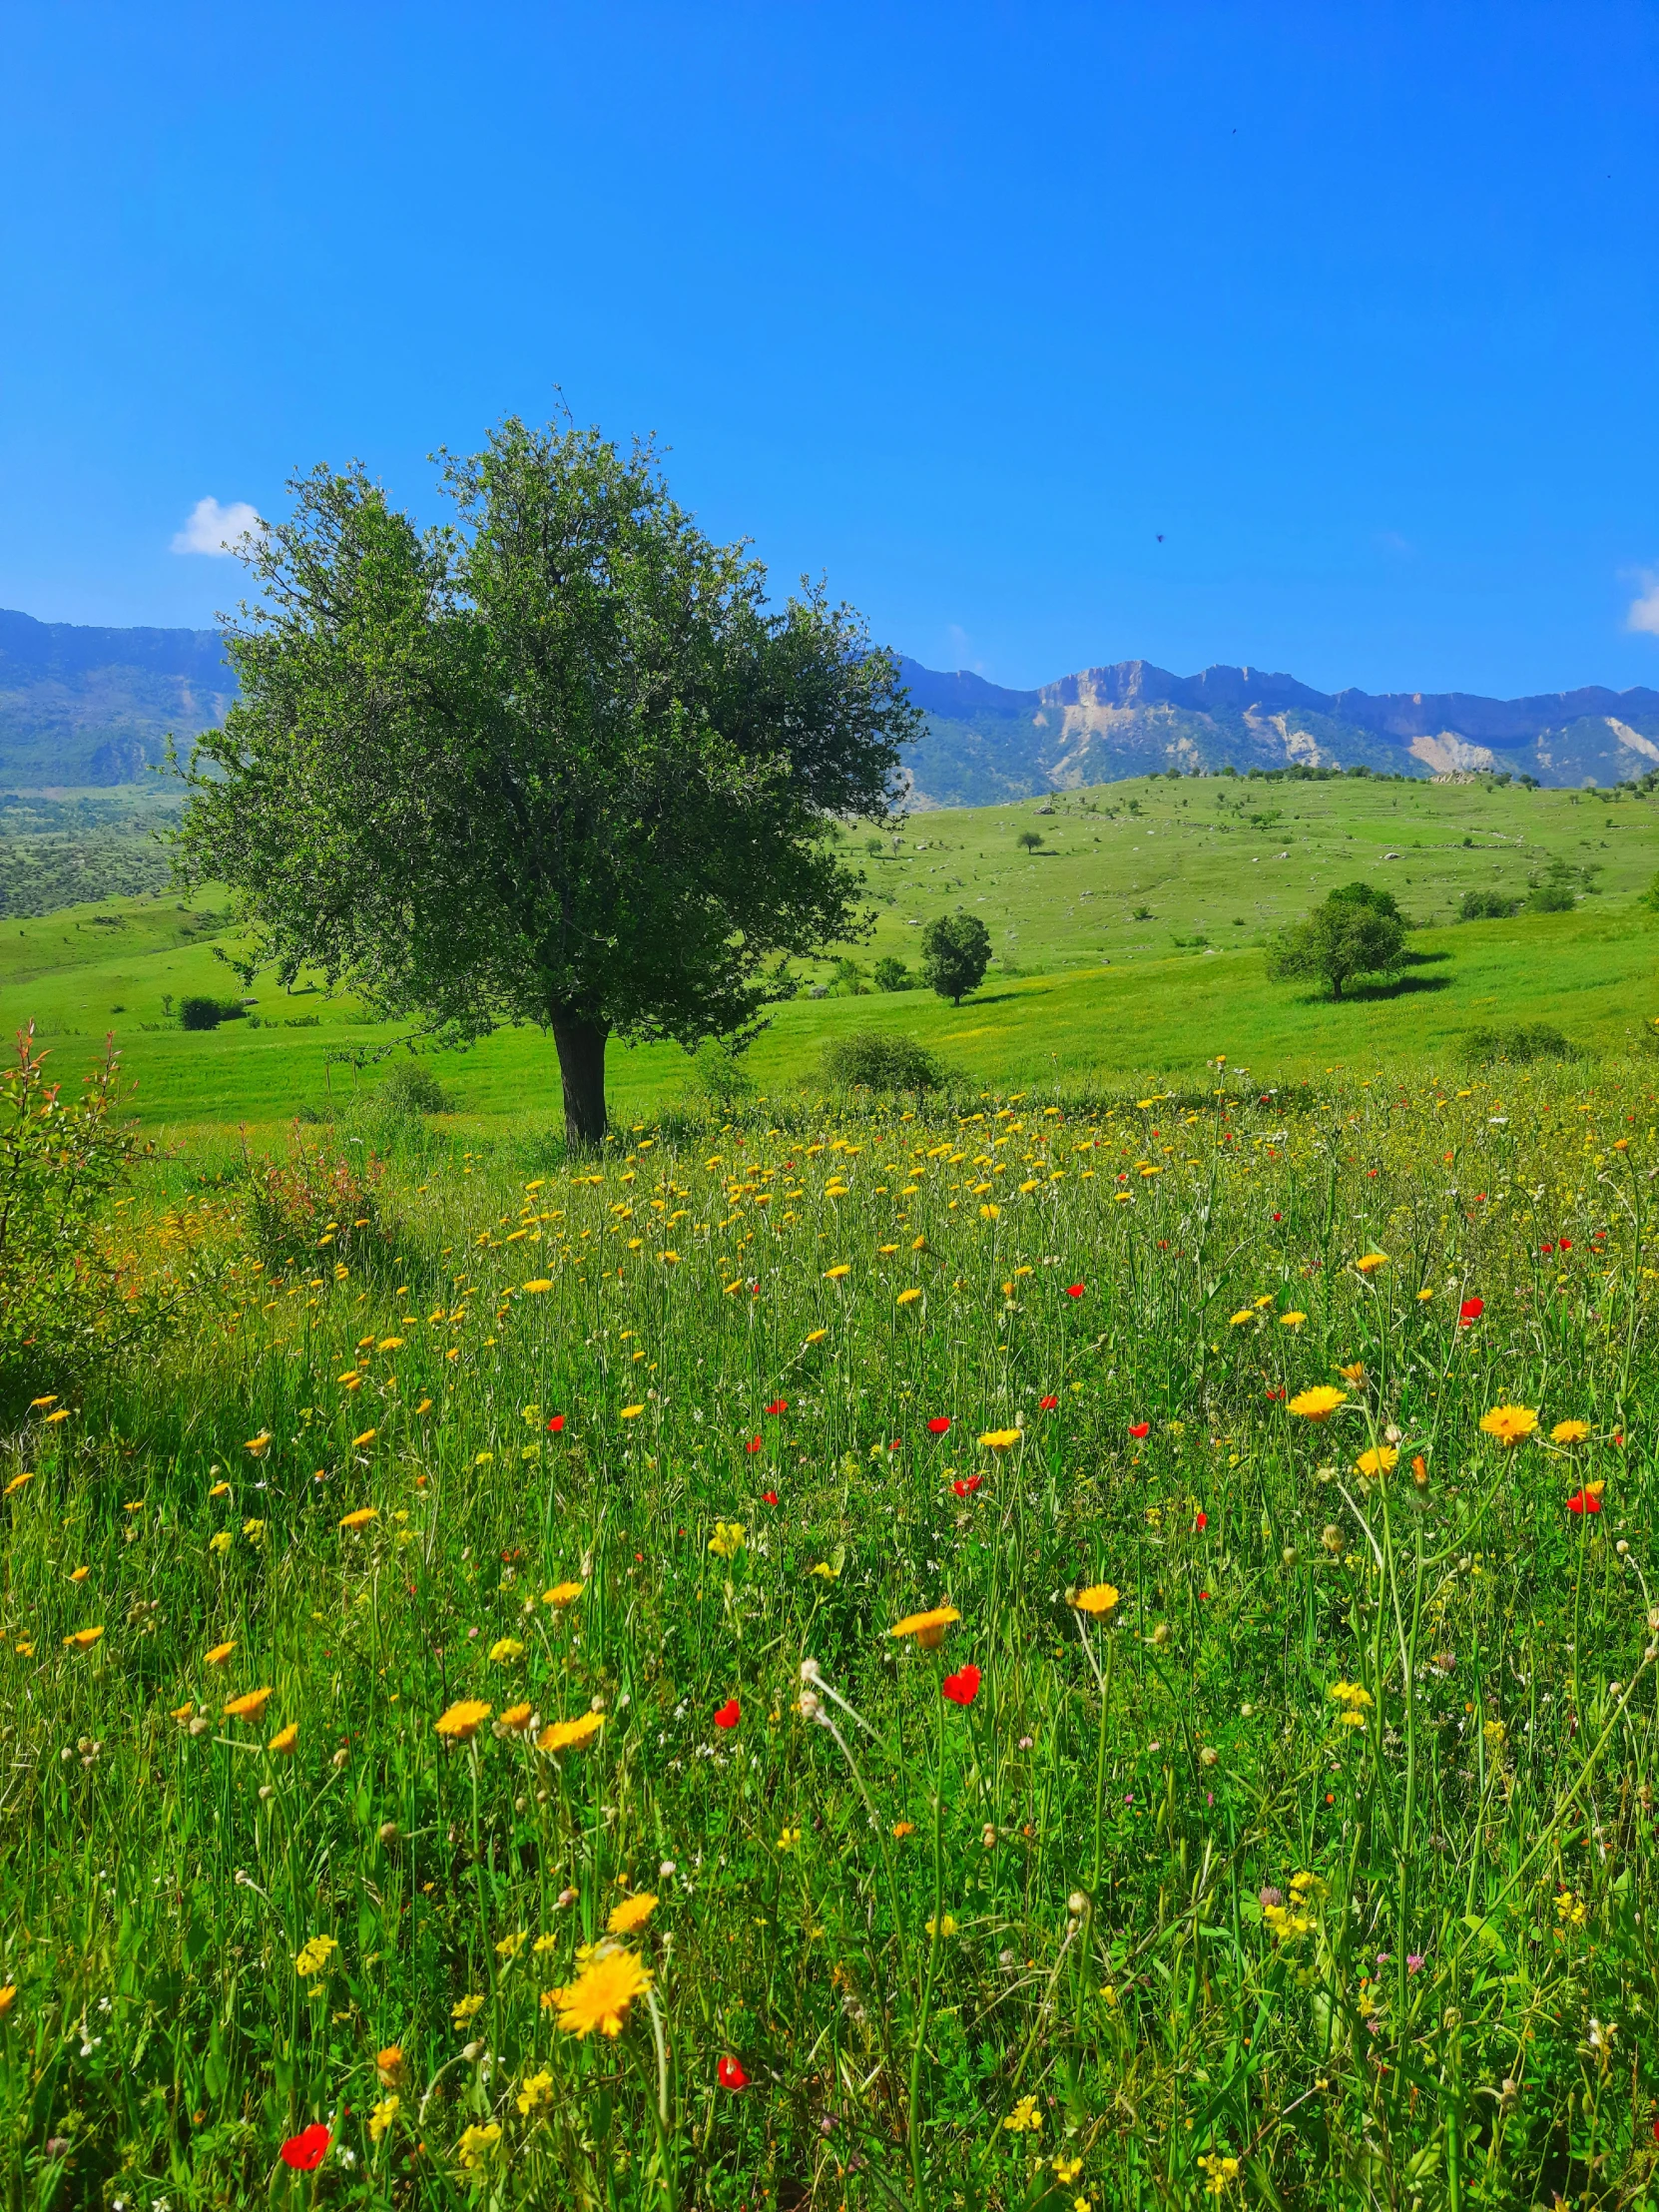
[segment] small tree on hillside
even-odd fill
[[[924,930],[921,939],[921,964],[924,980],[936,992],[958,1006],[962,997],[976,988],[983,979],[992,952],[988,929],[979,918],[960,911],[935,918]]]
[[[770,994],[763,962],[860,934],[857,875],[839,856],[834,817],[886,821],[900,746],[921,730],[888,652],[871,648],[858,617],[813,590],[774,612],[764,569],[740,547],[713,544],[671,500],[649,447],[624,454],[593,430],[536,430],[509,419],[474,457],[443,463],[459,526],[421,533],[359,468],[298,479],[292,517],[254,540],[249,558],[264,601],[226,640],[242,689],[224,730],[201,740],[180,849],[186,878],[228,880],[263,955],[290,974],[303,962],[353,986],[378,1012],[473,1036],[518,1021],[551,1028],[561,1070],[568,1141],[590,1147],[604,1137],[607,1038],[673,1037],[688,1048],[750,1026]]]
[[[1044,842],[1043,833],[1027,829],[1018,833],[1015,841],[1029,853],[1033,852],[1042,846]]]
[[[1268,973],[1275,980],[1313,979],[1326,983],[1334,999],[1340,999],[1345,985],[1363,974],[1392,975],[1404,964],[1405,925],[1390,892],[1371,893],[1369,886],[1351,885],[1328,896],[1306,920],[1283,931],[1268,949]]]

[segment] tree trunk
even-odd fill
[[[606,1130],[604,1063],[609,1027],[569,1011],[555,1009],[552,1014],[552,1027],[561,1070],[567,1146],[573,1151],[590,1151],[602,1145]]]

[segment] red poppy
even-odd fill
[[[1080,1282],[1066,1287],[1066,1295],[1074,1299],[1079,1299],[1084,1295],[1086,1286]]]
[[[941,1435],[947,1432],[952,1424],[949,1416],[932,1416],[927,1422],[927,1428],[932,1435]]]
[[[1271,1401],[1283,1400],[1287,1393],[1282,1386],[1269,1386],[1266,1391],[1267,1398]]]
[[[1563,1236],[1558,1241],[1558,1249],[1563,1252],[1572,1250],[1572,1240]]]
[[[546,1423],[547,1430],[551,1433],[557,1434],[561,1432],[565,1424],[565,1416],[561,1414],[555,1414],[548,1419]]]
[[[1200,1601],[1208,1601],[1210,1597],[1210,1593],[1206,1590],[1201,1589],[1198,1595]]]
[[[981,1680],[981,1671],[971,1663],[963,1666],[958,1672],[944,1677],[941,1686],[943,1697],[964,1708],[972,1704],[978,1693]]]
[[[983,1478],[979,1473],[965,1478],[956,1478],[952,1484],[953,1491],[959,1497],[965,1497],[976,1491],[981,1485]]]
[[[313,2172],[320,2164],[330,2145],[331,2137],[328,2127],[321,2123],[313,2123],[280,2144],[279,2155],[283,2163],[293,2170]]]
[[[1277,1223],[1283,1221],[1283,1216],[1281,1212],[1275,1212],[1272,1216],[1273,1221]]]
[[[1468,1327],[1482,1315],[1484,1310],[1483,1301],[1476,1296],[1462,1301],[1459,1310],[1459,1327]]]
[[[1581,1489],[1567,1500],[1567,1509],[1577,1516],[1585,1513],[1598,1514],[1602,1510],[1601,1498],[1586,1489]]]
[[[898,1452],[901,1448],[901,1441],[898,1437],[890,1440],[888,1448],[890,1452]]]
[[[1196,1513],[1195,1528],[1198,1532],[1204,1531],[1208,1524],[1207,1514],[1201,1509]]]
[[[735,2091],[741,2091],[749,2085],[749,2078],[738,2058],[724,2055],[718,2062],[717,2077],[721,2087]]]
[[[1049,1394],[1041,1397],[1039,1401],[1039,1408],[1043,1410],[1052,1410],[1057,1408],[1059,1401],[1057,1395]]]
[[[788,1411],[789,1403],[787,1399],[780,1397],[765,1407],[765,1412],[769,1415],[778,1416],[782,1415]]]
[[[1551,1254],[1555,1249],[1553,1243],[1546,1242],[1539,1247],[1540,1254],[1547,1256]]]
[[[753,1454],[759,1452],[763,1447],[763,1440],[761,1436],[757,1435],[747,1441],[745,1447],[747,1452]]]
[[[714,1725],[723,1730],[730,1730],[738,1726],[741,1719],[741,1705],[737,1698],[733,1697],[717,1710],[714,1716]]]
[[[1132,1438],[1143,1439],[1149,1434],[1150,1422],[1143,1421],[1129,1424],[1128,1433]]]
[[[776,1491],[769,1490],[763,1494],[763,1503],[776,1507],[779,1503],[779,1497]]]

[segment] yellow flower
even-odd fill
[[[481,1724],[490,1717],[491,1707],[484,1701],[464,1699],[451,1704],[434,1723],[435,1732],[450,1741],[461,1742],[471,1739]]]
[[[352,1448],[358,1448],[366,1445],[373,1440],[377,1432],[375,1428],[368,1428],[352,1438],[351,1443]]]
[[[502,2137],[502,2127],[495,2122],[485,2125],[471,2124],[463,2132],[457,2148],[457,2154],[462,2168],[470,2173],[481,2170],[489,2161]]]
[[[1254,1322],[1256,1318],[1255,1308],[1246,1308],[1235,1313],[1231,1316],[1229,1325],[1236,1328]]]
[[[1372,1274],[1388,1264],[1387,1256],[1374,1251],[1361,1256],[1355,1263],[1357,1269],[1364,1274]]]
[[[1289,1400],[1288,1410],[1312,1421],[1322,1422],[1347,1401],[1347,1393],[1330,1384],[1318,1384],[1304,1390]]]
[[[55,1424],[65,1421],[71,1417],[71,1409],[62,1407],[46,1416],[46,1425]]]
[[[266,1706],[274,1693],[271,1686],[263,1686],[229,1701],[224,1708],[225,1717],[245,1719],[256,1725],[262,1720]]]
[[[266,1524],[263,1519],[252,1518],[244,1522],[243,1533],[252,1543],[259,1544],[263,1539]]]
[[[805,1344],[812,1345],[822,1342],[829,1333],[827,1329],[821,1328],[809,1333],[805,1340]]]
[[[541,1731],[536,1740],[537,1749],[545,1753],[557,1753],[563,1750],[584,1748],[598,1736],[604,1724],[604,1716],[591,1711],[573,1720],[556,1722]]]
[[[499,1717],[499,1726],[507,1730],[521,1732],[533,1717],[532,1706],[528,1703],[517,1703],[504,1710]]]
[[[596,2030],[613,2039],[621,2033],[633,2001],[651,1987],[652,1974],[631,1951],[621,1947],[600,1950],[585,1966],[574,1983],[551,1992],[562,2031],[584,2038]]]
[[[526,1282],[522,1287],[525,1293],[532,1295],[540,1295],[549,1292],[552,1287],[551,1279],[537,1279]]]
[[[510,1663],[522,1656],[524,1646],[521,1641],[511,1637],[502,1637],[494,1642],[490,1648],[489,1657],[492,1663]]]
[[[245,1447],[255,1458],[264,1457],[273,1438],[271,1431],[265,1429],[257,1436],[246,1441]]]
[[[522,2117],[529,2117],[551,2103],[553,2096],[553,2075],[548,2071],[542,2070],[525,2078],[515,2102]]]
[[[6,2017],[14,2007],[17,1995],[17,1986],[14,1982],[0,1985],[0,2019]]]
[[[390,2094],[377,2101],[371,2109],[368,2124],[371,2143],[377,2145],[396,2120],[400,2107],[400,2098],[395,2094]]]
[[[72,1583],[78,1584],[85,1581],[90,1573],[90,1567],[83,1565],[71,1571],[69,1578]]]
[[[269,1743],[269,1749],[272,1753],[284,1756],[292,1753],[297,1742],[298,1730],[297,1723],[290,1722],[277,1732]]]
[[[643,1402],[621,1407],[620,1412],[620,1419],[629,1420],[639,1417],[645,1410]]]
[[[400,2045],[394,2044],[383,2048],[377,2053],[375,2062],[377,2077],[382,2086],[389,2089],[401,2088],[405,2083],[408,2071]]]
[[[1391,1472],[1397,1464],[1398,1456],[1397,1449],[1385,1445],[1369,1448],[1358,1456],[1355,1463],[1357,1471],[1369,1478]]]
[[[185,1723],[191,1719],[195,1711],[195,1707],[193,1701],[186,1701],[182,1706],[170,1710],[170,1715],[176,1722]]]
[[[1072,1600],[1075,1607],[1092,1615],[1101,1616],[1111,1611],[1119,1603],[1120,1593],[1117,1588],[1108,1583],[1102,1583],[1077,1591]]]
[[[850,1274],[851,1270],[850,1263],[837,1263],[826,1271],[824,1280],[838,1280]]]
[[[31,1470],[19,1473],[6,1484],[3,1495],[9,1497],[29,1482],[35,1479],[35,1472]]]
[[[1068,2186],[1075,2182],[1082,2169],[1083,2161],[1079,2155],[1068,2159],[1056,2156],[1052,2162],[1052,2168],[1056,2181],[1063,2186]]]
[[[1228,2185],[1237,2178],[1240,2167],[1239,2158],[1217,2154],[1208,2154],[1199,2158],[1198,2165],[1207,2176],[1206,2193],[1219,2199],[1225,2192]]]
[[[352,1511],[341,1517],[339,1527],[345,1530],[357,1530],[367,1526],[378,1517],[378,1509],[371,1506],[366,1506]]]
[[[907,1821],[899,1821],[893,1825],[891,1832],[894,1839],[900,1840],[914,1833],[914,1824]]]
[[[452,2007],[452,2022],[458,2028],[468,2025],[485,2003],[484,1995],[477,1993],[469,1993],[456,2001]]]
[[[232,1546],[233,1538],[230,1531],[223,1530],[216,1533],[210,1540],[209,1548],[211,1552],[223,1554]]]
[[[1000,1209],[994,1202],[987,1202],[980,1205],[979,1214],[981,1219],[993,1222],[999,1219]]]
[[[1037,2098],[1033,2093],[1020,2097],[1013,2110],[1004,2120],[1002,2125],[1005,2130],[1013,2132],[1036,2132],[1041,2130],[1042,2120],[1037,2107]]]
[[[1564,1445],[1582,1441],[1591,1434],[1590,1424],[1582,1419],[1570,1418],[1557,1422],[1551,1429],[1551,1438],[1555,1443]]]
[[[1357,1361],[1340,1367],[1338,1371],[1348,1382],[1358,1383],[1364,1380],[1366,1373],[1365,1363]]]
[[[1536,1430],[1538,1423],[1537,1411],[1524,1405],[1504,1403],[1491,1409],[1481,1417],[1479,1427],[1506,1447],[1513,1447]]]
[[[511,1933],[499,1939],[494,1946],[497,1955],[509,1961],[517,1956],[527,1939],[527,1931]]]
[[[1022,1432],[1018,1427],[991,1430],[981,1434],[978,1440],[981,1446],[999,1452],[1010,1448],[1021,1440]]]
[[[936,1922],[931,1918],[924,1924],[925,1932],[930,1938],[937,1935],[941,1939],[954,1936],[957,1932],[957,1924],[951,1915],[945,1914]]]
[[[656,1910],[659,1901],[655,1893],[638,1893],[623,1900],[614,1908],[607,1921],[607,1931],[614,1936],[630,1935],[645,1927]]]
[[[30,1402],[29,1410],[33,1411],[56,1404],[58,1396],[54,1393],[37,1397]]]
[[[714,1533],[708,1547],[711,1553],[728,1560],[736,1556],[737,1552],[745,1546],[745,1531],[742,1523],[717,1520]]]
[[[338,1947],[335,1938],[327,1935],[317,1935],[308,1939],[296,1955],[294,1962],[297,1973],[304,1978],[322,1970]]]
[[[906,1307],[918,1301],[923,1294],[919,1287],[912,1286],[905,1289],[897,1295],[896,1304],[900,1307]]]
[[[557,1584],[543,1592],[543,1602],[551,1607],[561,1610],[572,1604],[582,1591],[583,1585],[581,1581],[569,1580]]]
[[[230,1482],[221,1480],[212,1487],[209,1494],[211,1499],[229,1495],[231,1491]]]
[[[1329,1697],[1351,1709],[1370,1708],[1374,1702],[1370,1693],[1361,1684],[1338,1681],[1329,1691]]]
[[[928,1650],[935,1649],[942,1642],[945,1628],[960,1617],[958,1610],[952,1606],[948,1605],[907,1616],[887,1632],[893,1637],[913,1635],[921,1649]]]
[[[237,1648],[235,1640],[219,1643],[205,1654],[205,1662],[212,1666],[224,1665]]]
[[[798,1848],[801,1838],[801,1829],[785,1827],[778,1838],[777,1847],[780,1853],[789,1854]]]
[[[1304,1311],[1290,1311],[1279,1317],[1279,1325],[1285,1327],[1299,1327],[1306,1323],[1308,1316]]]
[[[73,1632],[64,1638],[64,1644],[82,1650],[90,1649],[103,1637],[104,1629],[102,1624]]]

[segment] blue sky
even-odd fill
[[[1027,685],[1085,665],[1139,656],[1181,672],[1224,661],[1288,670],[1317,685],[1516,692],[1659,682],[1659,439],[1655,158],[1659,12],[1645,5],[16,5],[0,0],[0,604],[63,621],[203,624],[239,594],[232,562],[175,548],[202,499],[279,512],[292,469],[358,455],[417,513],[437,512],[427,452],[471,445],[502,412],[547,416],[559,386],[577,418],[661,435],[676,493],[720,536],[751,535],[779,585],[821,569],[884,639],[926,662]]]

